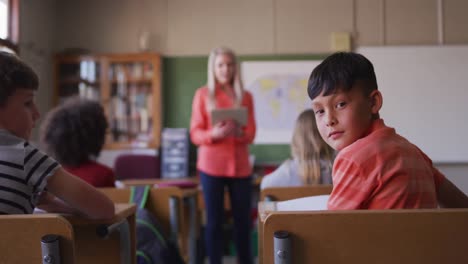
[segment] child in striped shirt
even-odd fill
[[[40,116],[35,101],[35,93],[39,85],[37,76],[33,70],[16,56],[5,52],[0,52],[0,214],[31,214],[36,207],[52,212],[80,214],[90,218],[111,218],[114,214],[114,205],[110,199],[90,185],[66,172],[56,161],[36,148],[28,142],[32,130]]]

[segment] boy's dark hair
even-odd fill
[[[309,78],[308,85],[308,94],[311,100],[323,93],[325,96],[333,94],[340,90],[345,92],[350,91],[357,81],[362,82],[364,90],[364,94],[367,95],[372,91],[377,89],[377,83],[373,65],[370,61],[361,54],[350,52],[339,52],[333,54],[328,57],[313,70]]]
[[[78,166],[90,159],[90,156],[98,157],[104,144],[107,125],[107,121],[102,107],[98,102],[84,99],[78,97],[74,97],[69,99],[59,106],[48,113],[41,127],[40,139],[46,151],[55,158],[62,164],[66,166]]]
[[[38,77],[31,67],[26,64],[15,55],[10,53],[0,51],[0,107],[5,105],[8,98],[18,89],[24,89],[37,90],[39,85]]]

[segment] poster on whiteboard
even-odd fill
[[[297,116],[304,110],[310,107],[311,102],[307,94],[307,84],[310,73],[321,61],[317,60],[310,60],[306,61],[245,61],[241,63],[241,73],[245,89],[251,92],[254,99],[255,119],[256,119],[257,131],[254,144],[289,144],[291,141],[292,133]]]

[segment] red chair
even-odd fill
[[[122,154],[116,158],[114,165],[114,172],[117,180],[132,179],[149,179],[160,178],[160,161],[159,156],[140,154]]]

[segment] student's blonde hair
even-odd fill
[[[244,90],[240,75],[239,64],[236,56],[233,50],[226,47],[217,47],[211,51],[208,60],[208,69],[207,84],[209,92],[208,101],[208,109],[212,109],[216,108],[215,93],[216,82],[216,78],[214,73],[215,65],[215,61],[218,55],[227,55],[231,57],[233,61],[234,65],[234,70],[233,79],[231,80],[231,84],[234,90],[235,96],[235,101],[234,106],[236,107],[241,105]]]
[[[309,109],[304,111],[298,116],[293,134],[291,146],[291,156],[298,162],[299,166],[298,171],[303,183],[307,185],[310,184],[321,184],[321,172],[320,159],[325,160],[330,169],[331,169],[334,156],[334,151],[322,138],[319,133],[316,123],[314,110]]]

